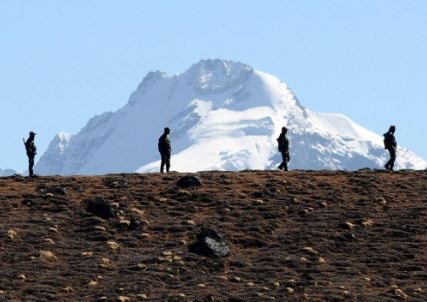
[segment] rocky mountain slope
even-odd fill
[[[158,171],[158,161],[157,140],[166,125],[172,129],[171,137],[173,144],[172,168],[177,171],[275,169],[280,161],[276,140],[283,125],[290,129],[291,153],[291,169],[344,169],[353,170],[365,167],[382,167],[387,155],[383,147],[382,137],[358,125],[342,114],[315,113],[303,107],[287,85],[275,77],[238,62],[215,60],[202,60],[181,74],[172,76],[159,72],[152,72],[147,75],[124,107],[114,113],[110,112],[94,117],[77,135],[61,133],[54,139],[36,167],[36,172],[43,175],[59,174],[64,175],[82,174],[87,175],[128,172],[149,172]],[[406,149],[399,148],[396,168],[424,169],[427,165],[425,161]]]
[[[403,172],[389,173],[367,170],[354,172],[297,172],[283,173],[278,171],[226,172],[203,172],[196,174],[202,182],[200,187],[179,188],[176,183],[184,175],[175,173],[164,175],[158,174],[108,175],[100,177],[41,177],[33,179],[18,177],[0,178],[0,301],[380,301],[427,301],[427,200],[425,194],[427,187],[427,172]],[[217,230],[223,237],[231,253],[225,257],[207,257],[188,252],[188,248],[202,228],[206,226]],[[88,206],[102,201],[110,207],[101,215]]]

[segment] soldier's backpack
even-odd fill
[[[383,134],[384,138],[383,143],[384,141],[384,148],[386,149],[390,149],[392,147],[393,141],[392,135],[388,132]]]

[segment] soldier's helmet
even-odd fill
[[[165,129],[164,127],[164,132],[168,134],[170,133],[170,130],[167,126]]]
[[[282,132],[287,132],[288,129],[286,127],[282,127]]]
[[[28,133],[30,134],[28,135],[33,137],[37,134],[35,132],[31,131]]]
[[[389,129],[390,132],[394,133],[396,129],[395,125],[391,125]]]

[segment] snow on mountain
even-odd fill
[[[342,114],[316,113],[303,107],[285,83],[273,76],[241,63],[221,60],[202,60],[181,74],[171,76],[161,72],[150,72],[132,94],[128,103],[118,111],[105,113],[95,117],[76,135],[60,134],[55,137],[37,165],[35,170],[40,174],[97,174],[127,172],[151,172],[159,170],[157,141],[165,126],[171,127],[172,153],[172,170],[181,171],[263,169],[275,169],[280,161],[276,140],[283,125],[288,126],[291,145],[291,169],[357,169],[366,167],[379,168],[386,160],[387,154],[383,148],[382,137],[360,126]],[[399,147],[396,168],[425,169],[427,163],[412,152]]]

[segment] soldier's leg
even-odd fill
[[[287,168],[287,157],[286,152],[281,152],[282,159],[282,163],[280,164],[279,169],[285,170],[286,172]]]
[[[166,164],[166,171],[169,172],[170,170],[170,159],[171,155],[169,152],[166,156],[165,160]]]
[[[29,176],[33,176],[34,175],[33,171],[34,163],[34,157],[29,157]]]
[[[390,166],[389,164],[390,170],[393,170],[396,158],[396,152],[393,148],[391,151],[390,149]]]
[[[390,155],[390,158],[386,163],[384,167],[387,169],[385,170],[389,170],[390,168],[391,152],[390,149],[387,149]]]
[[[165,161],[166,163],[165,154],[163,153],[161,153],[161,161],[160,172],[163,173],[164,171]]]

